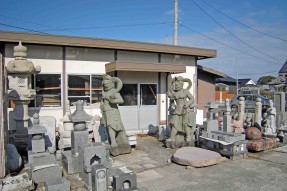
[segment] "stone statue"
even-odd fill
[[[189,91],[192,85],[192,83],[190,79],[179,76],[172,79],[168,94],[168,96],[170,99],[170,109],[171,117],[170,122],[171,132],[170,137],[167,141],[168,148],[170,143],[175,145],[170,147],[181,147],[184,142],[191,143],[191,145],[194,140],[193,135],[195,126],[194,123],[195,117],[191,116],[190,110],[194,105],[194,98]],[[189,83],[186,89],[183,88],[185,82]]]
[[[261,130],[262,114],[262,107],[261,98],[256,98],[255,109],[254,122],[254,126],[260,129]]]
[[[34,67],[33,63],[30,61],[26,59],[27,53],[27,47],[23,46],[22,45],[21,41],[20,41],[18,46],[15,46],[14,49],[14,54],[15,60],[10,61],[7,65],[7,73],[13,74],[12,73],[17,74],[15,73],[22,74],[20,73],[26,74],[30,74],[37,73],[41,71],[41,67],[39,66]]]
[[[240,97],[239,99],[238,106],[238,119],[243,125],[244,121],[245,109],[245,99],[244,97]]]
[[[274,104],[272,100],[270,100],[269,103],[269,108],[267,110],[267,118],[269,121],[270,127],[272,130],[272,134],[275,135],[276,133],[276,108],[275,109]]]
[[[115,156],[121,154],[130,153],[131,151],[127,136],[122,122],[121,119],[117,104],[119,104],[123,103],[123,99],[120,94],[119,91],[121,90],[122,86],[122,82],[119,78],[115,77],[111,77],[110,75],[104,75],[103,78],[103,84],[102,99],[100,107],[101,107],[103,125],[108,129],[109,141],[111,145],[111,149],[110,151],[113,156]],[[115,84],[117,81],[117,88],[115,88]]]

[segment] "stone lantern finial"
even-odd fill
[[[25,59],[27,56],[27,47],[23,46],[21,41],[19,41],[19,45],[15,46],[14,49],[14,57],[17,59]]]

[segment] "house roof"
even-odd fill
[[[203,71],[217,76],[218,77],[226,77],[227,75],[218,71],[214,70],[210,68],[199,65],[198,65],[197,69],[198,67],[198,69]]]
[[[279,71],[279,73],[287,73],[287,59],[286,61],[282,67]]]
[[[252,84],[250,85],[257,85],[253,82],[254,81],[249,78],[245,79],[238,79],[238,83],[242,86],[248,85]]]
[[[235,83],[236,85],[236,79],[229,77],[231,76],[227,76],[223,78],[217,78],[216,81],[218,83]]]
[[[28,33],[18,32],[4,31],[0,31],[0,41],[5,42],[11,42],[15,43],[16,42],[21,41],[25,43],[54,45],[69,46],[85,47],[100,48],[114,49],[123,50],[142,51],[149,52],[166,53],[184,55],[195,56],[199,59],[211,58],[216,57],[217,51],[215,50],[189,47],[169,45],[151,43],[139,42],[116,40],[105,39],[82,37],[70,36],[56,35],[44,34]]]

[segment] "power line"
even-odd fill
[[[158,22],[156,23],[148,23],[134,24],[130,24],[114,25],[98,26],[88,27],[72,28],[67,28],[57,29],[53,30],[55,29],[43,30],[44,31],[61,31],[78,30],[83,30],[92,29],[109,28],[113,28],[128,27],[145,26],[154,25],[158,25],[167,24],[171,22]]]
[[[28,23],[40,26],[52,28],[50,29],[57,29],[57,28],[47,25],[40,24],[38,23],[25,20],[13,17],[8,16],[1,14],[0,15],[2,17],[6,17],[6,18],[15,20]],[[71,32],[70,33],[79,35],[79,33]]]
[[[210,4],[203,0],[202,1],[213,9],[217,11],[228,18],[248,28],[263,35],[279,40],[287,42],[287,40],[276,36],[265,33],[259,30],[245,24],[239,21],[224,13]]]
[[[242,40],[238,37],[225,27],[213,17],[209,14],[201,7],[193,0],[190,0],[200,9],[209,17],[222,28],[231,35],[235,38],[237,39],[244,44],[250,48],[264,55],[272,58],[277,60],[278,59],[261,51],[255,48],[246,42]],[[282,64],[279,62],[278,62],[278,63]]]
[[[0,22],[0,26],[1,25],[13,28],[24,30],[28,31],[33,32],[44,34],[48,34],[50,33],[46,33],[41,31],[29,29],[21,27],[11,25],[3,23]]]
[[[268,63],[271,63],[269,62],[276,64],[281,65],[283,65],[276,62],[268,60],[265,59],[251,54],[247,52],[241,50],[231,46],[227,44],[222,42],[210,37],[195,30],[183,24],[181,24],[181,26],[189,30],[207,38],[210,40],[214,41],[227,47],[242,53],[250,56],[264,61]]]
[[[249,75],[255,75],[268,74],[276,73],[279,71],[268,71],[270,72],[265,72],[255,73],[251,73],[247,74],[249,73],[241,74],[228,74],[231,75],[242,75],[240,76]]]

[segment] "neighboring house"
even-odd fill
[[[203,112],[204,116],[206,117],[207,108],[203,107],[209,102],[215,102],[216,100],[216,92],[215,90],[216,78],[220,77],[224,77],[227,75],[209,68],[198,65],[197,74],[198,72],[198,80],[197,84],[198,88],[197,95],[198,99],[197,100],[197,108],[204,111]]]
[[[216,79],[216,83],[221,83],[229,86],[229,93],[233,94],[237,94],[237,83],[236,79],[233,78],[229,76],[227,76],[223,78],[218,78]]]
[[[0,52],[3,56],[3,64],[6,64],[13,59],[13,48],[20,40],[28,49],[28,54],[27,58],[35,65],[40,65],[42,69],[40,73],[33,76],[33,88],[35,88],[37,93],[35,101],[32,101],[29,108],[30,116],[34,111],[39,112],[39,116],[54,116],[59,122],[66,110],[66,101],[69,99],[72,111],[75,109],[74,102],[80,99],[85,101],[85,111],[91,115],[100,114],[100,106],[102,83],[102,75],[106,73],[119,77],[123,82],[123,88],[121,93],[125,103],[119,106],[119,108],[126,131],[137,131],[148,130],[148,128],[158,126],[160,122],[167,120],[169,102],[167,96],[168,87],[171,77],[178,75],[191,79],[193,85],[190,91],[195,98],[195,102],[206,102],[201,100],[202,95],[201,90],[201,82],[212,85],[215,77],[220,77],[221,73],[210,70],[201,69],[197,70],[197,62],[202,59],[206,59],[216,57],[216,50],[158,44],[115,40],[80,37],[40,34],[16,32],[0,31]],[[196,86],[198,79],[204,79],[199,82],[199,91]],[[214,87],[204,96],[209,96],[210,92],[214,93]],[[13,131],[13,124],[14,120],[10,120],[10,127]],[[9,108],[9,114],[13,115],[13,109]]]
[[[284,86],[281,86],[286,83],[287,73],[287,59],[286,61],[279,71],[278,74],[278,75],[275,79],[268,83],[270,87],[270,90],[280,89]]]
[[[240,88],[245,87],[257,86],[256,85],[256,84],[252,79],[248,78],[246,79],[238,79],[238,84]]]

